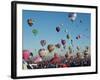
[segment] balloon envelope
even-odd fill
[[[23,50],[23,58],[26,62],[28,60],[30,55],[30,51],[28,50]]]
[[[59,43],[55,45],[58,49],[59,48],[61,47],[61,44]]]
[[[34,35],[35,37],[38,33],[38,30],[34,29],[33,28],[32,32]]]
[[[66,40],[61,40],[62,45],[65,45],[66,44]]]
[[[40,49],[38,52],[40,57],[42,57],[46,56],[47,52],[45,49]]]
[[[48,48],[49,52],[52,52],[55,48],[56,47],[52,44],[49,44],[47,48]]]
[[[31,26],[33,25],[33,19],[31,18],[27,20],[28,25]]]
[[[60,27],[56,27],[56,31],[59,32],[60,31]]]
[[[69,15],[68,16],[71,21],[75,21],[75,20],[77,16],[77,14],[75,13],[69,13]]]
[[[45,46],[46,44],[46,40],[41,40],[40,42],[42,46]]]
[[[70,35],[68,33],[67,35],[67,39],[70,39]]]

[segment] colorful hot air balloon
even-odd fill
[[[50,63],[53,64],[60,64],[61,62],[61,60],[57,53],[55,53],[53,58],[51,59]]]
[[[47,48],[48,48],[49,52],[52,52],[55,48],[56,47],[52,44],[49,44]]]
[[[47,52],[45,49],[40,49],[38,52],[40,57],[42,57],[46,56]]]
[[[41,40],[40,43],[43,47],[44,46],[46,45],[46,40]]]
[[[28,61],[30,55],[30,51],[28,50],[23,50],[23,59],[26,61]]]
[[[31,27],[33,24],[34,20],[31,18],[27,20],[28,25]]]
[[[77,16],[77,14],[75,13],[69,13],[68,18],[69,16],[69,18],[72,22],[75,21],[75,20]]]
[[[60,27],[58,27],[60,26],[56,27],[56,31],[59,32],[60,31]]]
[[[38,30],[34,29],[33,28],[32,32],[34,35],[35,37],[38,33]]]

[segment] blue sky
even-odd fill
[[[68,33],[71,37],[72,40],[73,38],[74,45],[77,46],[77,45],[81,47],[82,48],[84,48],[86,46],[90,46],[90,27],[91,14],[87,13],[77,13],[77,16],[75,21],[73,23],[68,17],[68,12],[59,12],[39,11],[23,10],[22,17],[23,36],[23,50],[26,49],[33,51],[35,49],[39,50],[38,49],[42,48],[42,46],[40,44],[40,40],[46,40],[47,43],[45,47],[46,48],[48,44],[52,44],[61,43],[61,39],[65,39],[66,41],[66,46],[72,45],[70,44],[70,40],[67,39],[66,36]],[[28,19],[31,18],[35,20],[35,21],[32,27],[30,27],[27,23],[27,19]],[[63,26],[61,26],[61,28],[60,32],[56,32],[56,27],[60,25],[61,24],[63,24]],[[32,32],[33,29],[37,29],[38,31],[38,32],[37,36],[34,36]],[[76,38],[76,36],[79,35],[82,37],[78,40]],[[66,34],[65,32],[66,28],[68,32]],[[83,22],[81,23],[80,24],[80,19]]]

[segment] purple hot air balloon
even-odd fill
[[[60,26],[56,27],[56,31],[59,32],[60,31],[60,27],[58,27]]]
[[[61,40],[62,45],[64,46],[66,44],[66,40]]]
[[[42,46],[45,46],[46,44],[46,40],[41,40],[40,42]]]

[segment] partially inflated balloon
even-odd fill
[[[37,56],[33,58],[34,63],[36,63],[36,64],[40,62],[42,62],[42,58],[39,56]]]
[[[45,46],[46,44],[46,40],[41,40],[40,42],[42,46]]]
[[[28,50],[23,50],[23,59],[26,61],[28,61],[30,55],[30,51]]]
[[[62,61],[61,60],[58,54],[56,53],[55,53],[53,58],[51,59],[50,63],[53,64],[58,64]]]
[[[32,32],[34,35],[35,37],[38,33],[38,30],[34,29],[33,28]]]

